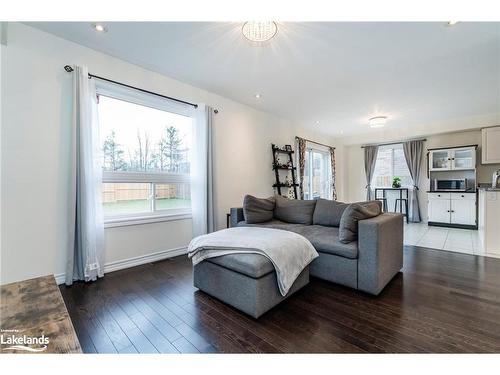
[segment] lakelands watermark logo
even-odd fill
[[[33,352],[33,353],[45,351],[47,349],[50,339],[43,334],[39,336],[31,336],[23,334],[18,330],[8,330],[0,329],[0,346],[2,349],[2,351],[7,351],[14,352],[18,351]]]

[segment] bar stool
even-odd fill
[[[388,212],[387,203],[387,198],[381,197],[374,199],[382,202],[382,211],[384,212]]]
[[[388,212],[387,199],[385,196],[385,190],[382,190],[383,194],[383,197],[378,197],[377,195],[378,189],[375,189],[375,200],[381,201],[382,203],[382,208],[383,212]]]
[[[394,212],[397,212],[397,206],[399,201],[399,212],[402,213],[403,213],[402,207],[403,209],[403,202],[405,208],[404,215],[406,218],[406,222],[409,223],[408,206],[408,199],[406,198],[399,198],[395,199],[395,205]]]

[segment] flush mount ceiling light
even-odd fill
[[[107,32],[107,28],[103,25],[102,24],[94,23],[93,25],[92,23],[92,28],[96,31],[102,33]]]
[[[261,98],[261,94],[258,93],[253,96],[257,99],[260,99]]]
[[[242,28],[242,32],[245,38],[252,42],[258,43],[262,43],[270,40],[277,34],[278,28],[276,23],[272,21],[248,21],[243,24]]]
[[[387,121],[387,117],[385,116],[377,116],[369,119],[369,126],[372,128],[377,128],[384,127]]]

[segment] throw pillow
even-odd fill
[[[333,227],[339,227],[342,215],[344,211],[349,205],[346,203],[330,200],[320,198],[317,201],[314,212],[313,217],[313,225],[319,225]]]
[[[275,201],[274,197],[266,198],[259,198],[249,195],[245,195],[243,202],[243,210],[245,221],[249,224],[253,224],[265,222],[269,221],[273,219],[273,213],[275,206]]]
[[[348,206],[343,213],[341,219],[339,229],[339,240],[343,243],[349,243],[358,239],[358,224],[359,220],[368,219],[380,215],[381,211],[381,206],[379,201],[353,203]]]
[[[278,195],[274,198],[276,199],[276,203],[274,211],[274,217],[278,219],[288,223],[299,224],[304,224],[311,225],[313,220],[313,213],[315,208],[316,202],[315,200],[304,200],[288,199]]]

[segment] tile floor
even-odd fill
[[[481,252],[479,236],[477,230],[435,227],[419,223],[405,224],[404,239],[405,245],[412,245],[444,250],[472,254],[477,254]]]

